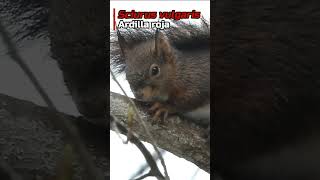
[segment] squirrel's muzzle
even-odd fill
[[[134,91],[133,92],[133,93],[136,99],[141,100],[143,100],[143,93],[141,89]]]
[[[140,88],[138,89],[133,91],[134,94],[137,100],[144,101],[144,102],[161,101],[163,102],[167,100],[168,98],[168,94],[166,94],[160,93],[159,89],[153,88],[150,86],[146,86],[142,88]]]
[[[133,93],[136,99],[138,100],[147,102],[152,101],[153,97],[153,94],[152,87],[148,86],[145,86],[145,87],[134,90],[133,89]]]

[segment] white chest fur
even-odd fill
[[[205,105],[184,114],[184,116],[185,116],[192,119],[201,121],[201,122],[206,124],[210,122],[210,104],[207,104]]]

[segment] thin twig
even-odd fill
[[[33,73],[32,72],[28,67],[26,63],[22,59],[18,53],[15,46],[11,40],[11,39],[8,32],[6,30],[1,21],[0,22],[0,31],[2,35],[3,39],[3,41],[7,44],[8,52],[8,53],[15,62],[17,63],[30,79],[31,83],[35,86],[36,90],[38,91],[40,95],[48,105],[50,107],[55,110],[56,110],[55,106],[54,105],[50,99],[47,94],[41,86],[40,84]]]
[[[149,172],[152,173],[148,176],[154,176],[158,178],[159,180],[163,180],[165,179],[161,173],[156,163],[156,162],[151,154],[141,141],[133,134],[132,135],[130,141],[137,146],[137,147],[141,152],[145,158],[147,162],[150,167],[151,171]],[[116,119],[118,118],[112,114],[110,114],[111,118],[109,119],[114,122],[115,122],[118,127],[119,130],[124,134],[126,134],[128,131],[126,127],[121,124],[120,120]]]
[[[133,180],[141,180],[147,177],[151,176],[151,171],[149,171],[149,172]]]
[[[120,136],[120,132],[121,133],[116,123],[116,121],[111,121],[113,122],[109,122],[112,124],[111,128],[115,131],[119,138],[119,140],[120,138],[123,144],[127,144],[127,141]]]
[[[142,119],[140,115],[134,102],[128,96],[120,84],[117,80],[114,74],[110,68],[110,72],[114,81],[115,81],[122,91],[125,94],[126,98],[130,104],[133,108],[137,117],[137,119],[142,126],[149,137],[150,137],[151,143],[154,149],[158,155],[160,159],[160,161],[164,169],[164,173],[165,173],[166,180],[170,180],[165,163],[165,162],[157,146],[157,144],[152,135],[148,129],[145,123]]]
[[[136,171],[136,173],[132,175],[130,179],[134,179],[136,177],[140,175],[144,172],[145,172],[148,167],[148,164],[144,164],[141,166],[140,167],[138,171]],[[160,158],[156,155],[158,154],[152,153],[152,155],[156,163],[159,159]],[[166,151],[164,150],[159,151],[161,152],[161,153],[163,157],[163,153],[164,155]]]
[[[197,168],[192,177],[191,176],[191,180],[194,180],[196,176],[200,170],[200,168]]]
[[[80,159],[83,163],[88,174],[91,179],[103,180],[102,174],[95,166],[89,153],[85,147],[81,139],[78,131],[76,127],[69,121],[62,116],[63,115],[58,114],[58,117],[55,122],[59,125],[62,130],[67,136],[76,150],[80,157]],[[50,109],[57,111],[57,109],[47,94],[43,89],[38,81],[34,75],[25,62],[19,54],[8,33],[0,20],[0,31],[3,37],[4,42],[7,44],[8,52],[11,57],[22,69],[27,75]]]

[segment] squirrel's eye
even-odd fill
[[[158,76],[160,73],[160,69],[158,65],[154,64],[150,66],[150,76]]]

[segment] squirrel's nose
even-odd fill
[[[142,99],[143,98],[143,94],[142,90],[138,90],[134,91],[134,94],[137,99]]]

